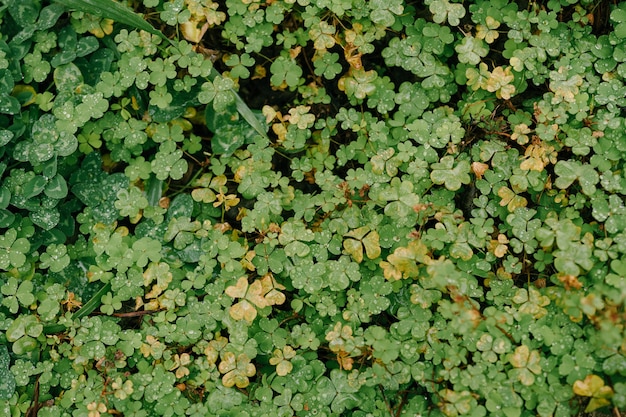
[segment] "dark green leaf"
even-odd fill
[[[42,193],[43,192],[47,182],[43,176],[36,176],[26,183],[23,187],[22,195],[26,199],[30,199]]]
[[[15,391],[16,386],[16,382],[14,377],[9,368],[10,362],[10,358],[8,350],[6,346],[2,345],[0,347],[0,400],[9,400],[12,396]]]
[[[57,199],[61,199],[67,196],[68,192],[67,184],[64,178],[61,174],[58,174],[52,178],[45,187],[44,192],[48,197]]]

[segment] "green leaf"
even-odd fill
[[[454,167],[454,157],[450,155],[447,155],[441,158],[440,162],[432,164],[432,171],[430,177],[434,184],[445,184],[446,189],[453,191],[459,190],[463,184],[469,184],[471,180],[469,175],[470,169],[470,163],[466,160],[461,160]]]
[[[15,391],[16,387],[16,383],[15,378],[9,368],[10,362],[10,358],[8,350],[6,346],[0,344],[0,400],[9,400],[13,395]]]
[[[1,131],[0,129],[0,146],[4,146],[8,144],[13,138],[15,134],[11,131],[2,129]]]
[[[458,54],[458,58],[460,62],[474,65],[478,65],[483,57],[487,56],[489,49],[482,39],[478,39],[468,35],[464,37],[462,42],[456,45],[455,49]],[[482,76],[483,71],[481,71]]]
[[[34,23],[38,16],[40,11],[40,7],[38,3],[33,1],[12,1],[9,5],[9,12],[11,16],[16,22],[19,26],[24,27],[30,25]]]
[[[163,33],[157,30],[138,14],[123,4],[112,0],[53,0],[56,2],[70,9],[78,10],[98,16],[109,18],[115,21],[143,30],[152,34],[158,36],[167,41],[170,41]]]
[[[451,3],[447,0],[431,0],[430,2],[429,9],[433,15],[433,21],[440,24],[445,22],[447,20],[451,26],[458,26],[460,23],[460,19],[464,17],[466,13],[466,11],[462,4],[455,3]]]
[[[57,174],[49,180],[44,189],[45,195],[51,198],[58,199],[62,199],[66,197],[68,193],[68,187],[66,182],[64,178],[61,174]]]
[[[81,70],[73,63],[68,63],[58,66],[54,71],[53,76],[54,82],[56,86],[59,91],[73,91],[81,85],[83,84],[84,80]]]
[[[595,185],[599,182],[600,178],[596,170],[592,166],[585,164],[584,165],[577,161],[565,160],[559,160],[553,169],[557,175],[557,179],[555,181],[555,185],[559,188],[564,189],[569,188],[574,181],[578,180],[584,194],[590,196],[594,194],[596,190]]]
[[[230,155],[235,151],[247,143],[251,143],[256,135],[257,131],[253,129],[248,121],[240,119],[240,113],[236,112],[232,106],[226,108],[222,111],[216,111],[212,106],[207,106],[205,112],[205,118],[208,129],[215,133],[211,141],[212,151],[217,154]],[[257,111],[251,113],[257,122],[264,119],[261,112]]]
[[[42,176],[35,176],[23,186],[23,197],[26,199],[31,199],[36,196],[42,193],[46,186],[46,179]]]

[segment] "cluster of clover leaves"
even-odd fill
[[[608,1],[304,0],[5,0],[0,9],[0,414],[10,416],[385,416],[569,416],[577,413],[626,409],[626,119],[626,4]]]

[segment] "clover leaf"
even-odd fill
[[[69,265],[70,261],[70,257],[67,253],[67,246],[60,244],[52,244],[47,247],[45,253],[41,254],[40,259],[40,267],[44,269],[48,267],[51,272],[59,272]]]
[[[395,19],[394,15],[401,15],[405,9],[401,0],[393,0],[389,1],[383,0],[371,0],[368,5],[371,9],[370,17],[374,23],[387,27],[391,27],[395,23]]]
[[[281,349],[276,349],[273,353],[272,358],[270,358],[269,363],[276,366],[276,374],[280,376],[284,376],[290,373],[293,369],[293,365],[290,361],[296,354],[296,352],[291,346],[287,345]]]
[[[458,54],[458,58],[460,62],[473,65],[478,65],[483,57],[487,56],[489,49],[485,44],[483,40],[468,35],[464,37],[462,42],[456,45],[455,49]]]
[[[30,307],[35,301],[33,282],[27,280],[20,282],[15,278],[11,277],[0,287],[0,291],[4,296],[2,299],[2,305],[6,306],[12,314],[16,314],[19,310],[19,306]]]
[[[9,368],[10,362],[10,358],[9,353],[7,347],[3,345],[4,346],[0,346],[0,382],[0,399],[5,401],[10,399],[15,391],[16,387],[16,382],[15,378]]]
[[[426,2],[429,6],[429,10],[433,13],[433,21],[440,24],[445,22],[447,20],[450,25],[457,26],[460,24],[460,19],[464,17],[466,13],[466,11],[462,4],[455,3],[451,3],[447,0],[431,0]]]
[[[301,83],[302,69],[296,62],[295,60],[280,55],[270,66],[270,71],[272,74],[270,80],[273,86],[280,88],[283,86],[293,88],[297,87]]]
[[[548,313],[544,307],[550,304],[550,299],[546,296],[542,295],[537,289],[530,287],[528,290],[524,288],[519,288],[512,299],[514,303],[519,304],[518,312],[521,314],[529,314],[536,318],[540,318],[544,316]]]
[[[242,300],[232,306],[229,311],[232,318],[236,320],[244,319],[250,323],[256,318],[257,310],[268,306],[285,303],[285,296],[279,291],[286,288],[277,283],[271,274],[267,274],[262,279],[258,279],[249,285],[246,277],[239,278],[236,285],[230,286],[225,289],[225,293],[233,298],[239,298]]]
[[[380,256],[381,252],[379,241],[379,235],[377,231],[372,231],[367,225],[353,230],[344,235],[346,238],[343,243],[344,248],[353,258],[357,263],[361,263],[363,260],[363,250],[365,247],[365,253],[369,259],[374,259]]]
[[[516,368],[510,372],[523,384],[527,386],[533,385],[535,383],[536,375],[540,375],[542,370],[540,363],[540,356],[537,350],[531,350],[525,345],[521,345],[516,348],[514,352],[509,355],[509,362]]]
[[[321,54],[317,54],[313,62],[315,68],[314,73],[319,76],[324,76],[324,78],[331,80],[335,78],[339,74],[342,72],[342,66],[339,62],[339,54],[332,52],[326,52]]]
[[[432,171],[430,175],[431,180],[436,184],[444,184],[447,189],[453,191],[459,190],[463,184],[469,184],[471,180],[469,175],[470,169],[470,163],[466,160],[461,160],[455,165],[454,157],[447,155],[440,159],[440,161],[431,165]]]
[[[596,190],[595,185],[599,182],[600,178],[596,170],[592,166],[575,161],[569,160],[559,160],[554,168],[557,177],[554,184],[559,188],[564,189],[569,188],[572,183],[577,180],[582,188],[582,192],[587,195],[590,196],[594,194]]]
[[[249,377],[255,376],[256,370],[254,364],[250,363],[250,358],[244,353],[237,355],[232,352],[228,351],[223,353],[218,369],[223,374],[222,381],[223,385],[228,388],[236,385],[239,388],[245,388],[250,384]]]
[[[325,51],[331,48],[335,45],[336,41],[335,36],[336,31],[336,27],[324,21],[319,20],[316,24],[311,25],[310,30],[310,37],[314,44],[314,48],[319,51]],[[338,58],[338,54],[329,54],[334,55]],[[321,56],[330,55],[328,54],[324,54]]]
[[[0,236],[0,269],[7,270],[11,267],[21,267],[26,261],[26,256],[30,249],[30,242],[25,237],[18,237],[18,233],[16,229],[12,228],[7,230],[3,236]]]
[[[590,412],[608,405],[611,403],[610,400],[613,395],[613,390],[610,386],[606,386],[602,378],[594,374],[591,374],[586,376],[584,380],[578,380],[574,383],[573,388],[574,393],[579,396],[590,397],[590,400],[585,409],[585,412]]]
[[[176,149],[176,146],[173,141],[162,143],[157,154],[151,164],[152,171],[158,180],[166,180],[167,178],[178,179],[182,178],[188,168],[188,164],[186,160],[182,158],[184,152],[180,149]]]

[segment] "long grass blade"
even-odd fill
[[[102,17],[108,18],[112,20],[150,33],[158,36],[167,41],[170,41],[164,34],[156,29],[151,25],[141,16],[125,5],[111,0],[53,0],[56,2],[66,7],[66,8],[80,11]]]

